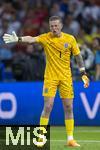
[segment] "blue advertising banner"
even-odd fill
[[[39,124],[39,121],[40,117],[43,107],[43,102],[42,91],[43,83],[41,82],[34,82],[30,83],[24,82],[26,83],[21,82],[23,83],[0,83],[0,125],[5,125],[9,124],[10,125],[14,124],[23,125]],[[78,125],[100,125],[100,82],[91,82],[89,88],[85,89],[82,82],[74,82],[74,91],[75,95],[74,102],[74,112],[75,124]],[[53,109],[51,113],[50,120],[50,124],[53,125],[63,125],[64,123],[64,115],[62,103],[58,93],[57,93],[54,104]]]

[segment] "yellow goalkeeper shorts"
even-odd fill
[[[58,81],[60,80],[51,80],[45,79],[44,81],[43,92],[43,96],[50,97],[55,97],[57,89],[59,90],[60,97],[63,98],[73,99],[74,97],[73,87],[72,80],[67,80],[69,79],[63,80]]]

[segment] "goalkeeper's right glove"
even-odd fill
[[[84,84],[84,88],[87,88],[89,85],[89,78],[88,78],[86,73],[82,73],[81,76],[82,80]]]
[[[5,43],[9,43],[18,42],[18,38],[19,39],[14,30],[12,33],[13,34],[4,34],[3,39]]]

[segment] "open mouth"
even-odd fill
[[[53,33],[57,33],[57,31],[53,31]]]

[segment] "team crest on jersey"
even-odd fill
[[[68,43],[65,43],[64,46],[66,49],[68,47]]]

